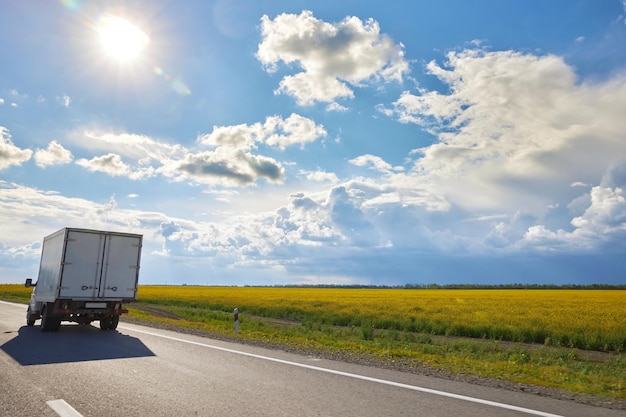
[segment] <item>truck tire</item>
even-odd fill
[[[33,318],[32,317],[30,313],[30,305],[27,310],[26,317],[26,322],[28,327],[30,327],[34,326],[36,320]]]
[[[110,317],[104,317],[100,319],[100,328],[102,331],[106,331],[110,329],[109,328]]]
[[[114,315],[116,316],[111,317],[111,321],[110,323],[109,330],[116,330],[117,327],[119,323],[119,320],[120,316],[118,315]]]
[[[41,321],[41,330],[45,332],[52,331],[59,331],[61,323],[61,319],[53,316],[50,310],[52,310],[52,305],[47,304],[42,308]]]
[[[119,321],[119,315],[113,315],[115,316],[111,316],[105,317],[100,319],[100,329],[104,331],[114,330],[117,328]]]
[[[59,331],[61,326],[61,321],[63,321],[59,318],[54,318],[56,319],[53,319],[52,329],[50,330],[55,331]]]
[[[43,332],[47,332],[52,330],[52,324],[53,319],[52,318],[49,314],[49,310],[46,304],[42,307],[41,318],[41,329]]]

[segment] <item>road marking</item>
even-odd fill
[[[28,305],[29,304],[25,304],[13,302],[9,302],[0,300],[0,303],[3,304],[12,306],[17,307],[24,307]]]
[[[522,407],[452,393],[381,379],[326,368],[305,364],[259,355],[222,347],[184,339],[136,329],[123,326],[118,327],[139,333],[185,343],[221,351],[240,355],[269,361],[318,371],[381,384],[412,390],[421,392],[460,400],[510,410],[521,412],[526,414],[544,417],[563,417],[565,416],[540,411]]]
[[[46,402],[47,405],[61,417],[84,417],[70,405],[62,399],[57,400],[51,400]]]

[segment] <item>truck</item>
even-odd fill
[[[124,303],[136,301],[143,235],[137,234],[66,227],[44,238],[37,281],[34,284],[31,278],[26,280],[25,287],[34,287],[26,315],[26,326],[34,326],[37,319],[41,319],[41,331],[59,331],[62,321],[75,322],[85,326],[98,319],[101,330],[116,330],[121,315],[129,312],[124,307]]]

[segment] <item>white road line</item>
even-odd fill
[[[9,302],[1,300],[0,299],[0,304],[3,304],[15,307],[26,307],[28,304],[19,303],[15,302]]]
[[[521,407],[452,393],[386,380],[320,367],[254,354],[189,340],[136,329],[123,326],[118,327],[139,333],[194,345],[245,356],[279,363],[343,376],[406,389],[417,391],[440,396],[452,398],[464,401],[486,405],[494,407],[516,411],[532,415],[544,417],[564,417],[564,416]]]
[[[46,402],[47,405],[61,417],[84,417],[70,405],[62,399],[57,400],[51,400]]]

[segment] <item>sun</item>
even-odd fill
[[[149,36],[139,28],[127,20],[116,15],[108,14],[101,17],[98,22],[96,28],[101,43],[107,55],[120,63],[125,63],[138,58],[149,43]]]

